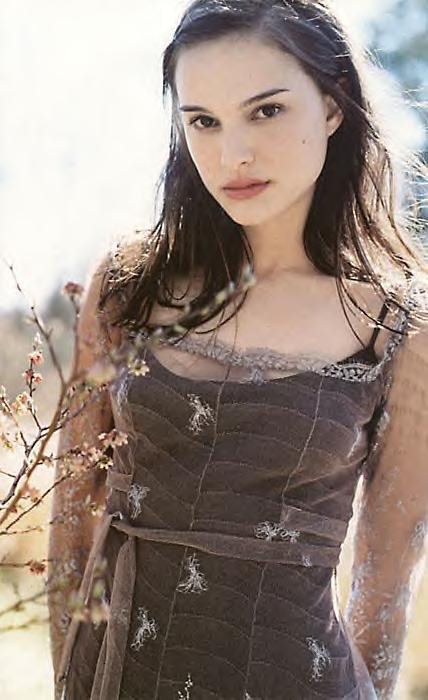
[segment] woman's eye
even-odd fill
[[[212,127],[212,123],[216,121],[209,116],[203,115],[199,115],[190,121],[189,126],[194,126],[196,130],[208,130]],[[268,112],[272,112],[272,110],[279,110],[270,115],[265,115],[267,118],[262,118],[261,121],[265,121],[274,117],[278,114],[283,111],[283,107],[278,104],[265,104],[255,110],[254,115],[262,111]],[[199,121],[202,126],[195,126]],[[205,122],[205,125],[202,123]],[[208,124],[206,123],[208,120]]]
[[[264,110],[269,111],[277,109],[279,111],[274,114],[270,116],[274,116],[283,110],[282,106],[277,104],[267,104],[258,108],[257,112]]]
[[[196,125],[197,122],[201,122],[201,124],[203,120],[207,120],[212,122],[215,121],[211,118],[207,116],[199,116],[191,120],[189,125],[192,126],[192,125]],[[208,126],[203,126],[202,128],[198,126],[194,127],[198,130],[205,130],[211,128]]]

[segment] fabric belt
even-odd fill
[[[188,530],[182,531],[131,526],[127,521],[115,520],[110,524],[118,530],[136,538],[156,542],[188,546],[215,555],[248,560],[255,560],[274,563],[286,563],[298,565],[302,565],[304,555],[308,556],[312,566],[318,566],[334,568],[338,561],[340,552],[340,546],[329,546],[314,544],[261,540],[254,537],[243,537],[235,535],[212,532],[203,532]]]

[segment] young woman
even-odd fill
[[[84,482],[55,489],[52,515],[74,513],[67,527],[51,527],[50,569],[75,571],[74,585],[50,595],[52,644],[57,696],[71,700],[166,699],[290,700],[391,698],[397,682],[415,576],[423,557],[428,505],[427,437],[428,403],[427,266],[415,237],[399,209],[390,155],[364,87],[365,65],[325,2],[306,0],[196,0],[186,11],[164,56],[164,89],[172,95],[171,149],[164,176],[163,210],[155,229],[120,245],[94,272],[80,314],[75,369],[85,370],[114,350],[129,349],[110,388],[62,429],[60,452],[83,443],[97,444],[98,434],[114,427],[129,434],[128,444],[116,446],[111,469],[95,469]],[[352,593],[342,620],[334,578],[360,477],[363,485],[354,549]],[[80,595],[88,603],[100,561],[105,567],[107,622],[71,620],[66,598],[82,575]],[[104,509],[97,530],[81,506],[88,496]]]

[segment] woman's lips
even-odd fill
[[[266,182],[239,189],[223,188],[228,197],[239,200],[251,198],[256,196],[262,192],[267,188],[270,183]]]

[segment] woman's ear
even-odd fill
[[[329,138],[337,130],[343,121],[344,117],[343,113],[334,98],[330,95],[326,93],[325,97],[327,112],[327,129]],[[347,91],[348,84],[346,77],[340,77],[338,80],[338,87],[343,91]]]
[[[332,136],[343,122],[344,116],[342,111],[334,99],[331,95],[325,95],[326,108],[327,112],[326,117],[326,124],[328,136]]]

